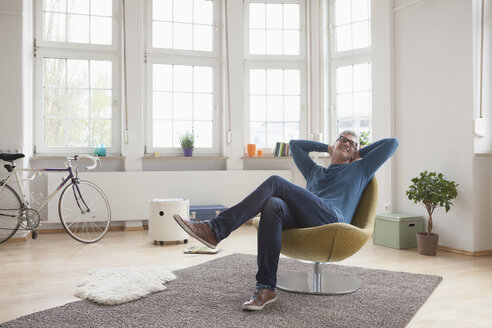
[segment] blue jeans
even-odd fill
[[[226,238],[233,231],[247,221],[261,212],[261,218],[258,230],[258,254],[257,258],[258,270],[256,277],[258,287],[264,288],[275,289],[277,280],[277,271],[281,245],[281,237],[283,229],[312,227],[330,223],[338,222],[336,214],[324,201],[312,193],[278,176],[271,176],[241,202],[220,214],[209,223],[218,241]]]

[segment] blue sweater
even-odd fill
[[[339,222],[350,223],[362,194],[366,186],[380,166],[393,155],[400,142],[394,138],[389,138],[380,140],[360,149],[359,152],[361,159],[348,164],[332,164],[325,168],[316,164],[309,156],[309,152],[327,152],[328,145],[320,142],[304,140],[290,140],[290,147],[294,161],[307,182],[306,189],[325,201],[337,214],[337,218]]]

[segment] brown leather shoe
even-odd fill
[[[188,220],[183,219],[180,215],[176,214],[173,216],[176,222],[190,235],[202,243],[206,246],[210,248],[214,248],[217,246],[218,242],[213,232],[207,223],[193,223]]]
[[[247,310],[255,311],[262,310],[264,306],[275,301],[276,299],[276,294],[274,290],[266,289],[256,289],[253,296],[247,301],[242,305],[242,309]]]

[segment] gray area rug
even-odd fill
[[[277,301],[259,312],[246,312],[241,310],[241,304],[251,296],[255,283],[256,257],[251,255],[234,254],[175,272],[177,279],[169,283],[167,289],[138,300],[115,306],[101,305],[85,300],[28,315],[0,325],[1,328],[12,327],[351,327],[405,327],[443,278],[437,276],[369,269],[330,264],[323,267],[324,272],[332,272],[354,275],[361,280],[361,288],[352,294],[337,296],[326,296],[299,294],[277,291]],[[288,259],[281,259],[279,266],[279,273],[313,270],[311,265]]]

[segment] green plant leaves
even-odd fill
[[[417,177],[411,179],[412,183],[406,192],[406,196],[415,203],[422,203],[431,214],[435,207],[445,207],[447,213],[453,204],[451,200],[457,198],[457,191],[456,187],[459,185],[453,181],[447,180],[442,173],[424,171]]]
[[[418,177],[411,179],[412,183],[406,193],[409,200],[412,200],[416,203],[421,203],[426,208],[429,215],[428,226],[428,233],[431,233],[432,227],[432,214],[435,208],[440,207],[444,207],[447,213],[453,204],[451,201],[457,197],[457,184],[453,181],[447,180],[442,173],[422,171]]]
[[[194,133],[191,133],[187,132],[185,133],[179,137],[180,144],[183,149],[186,148],[194,148]]]

